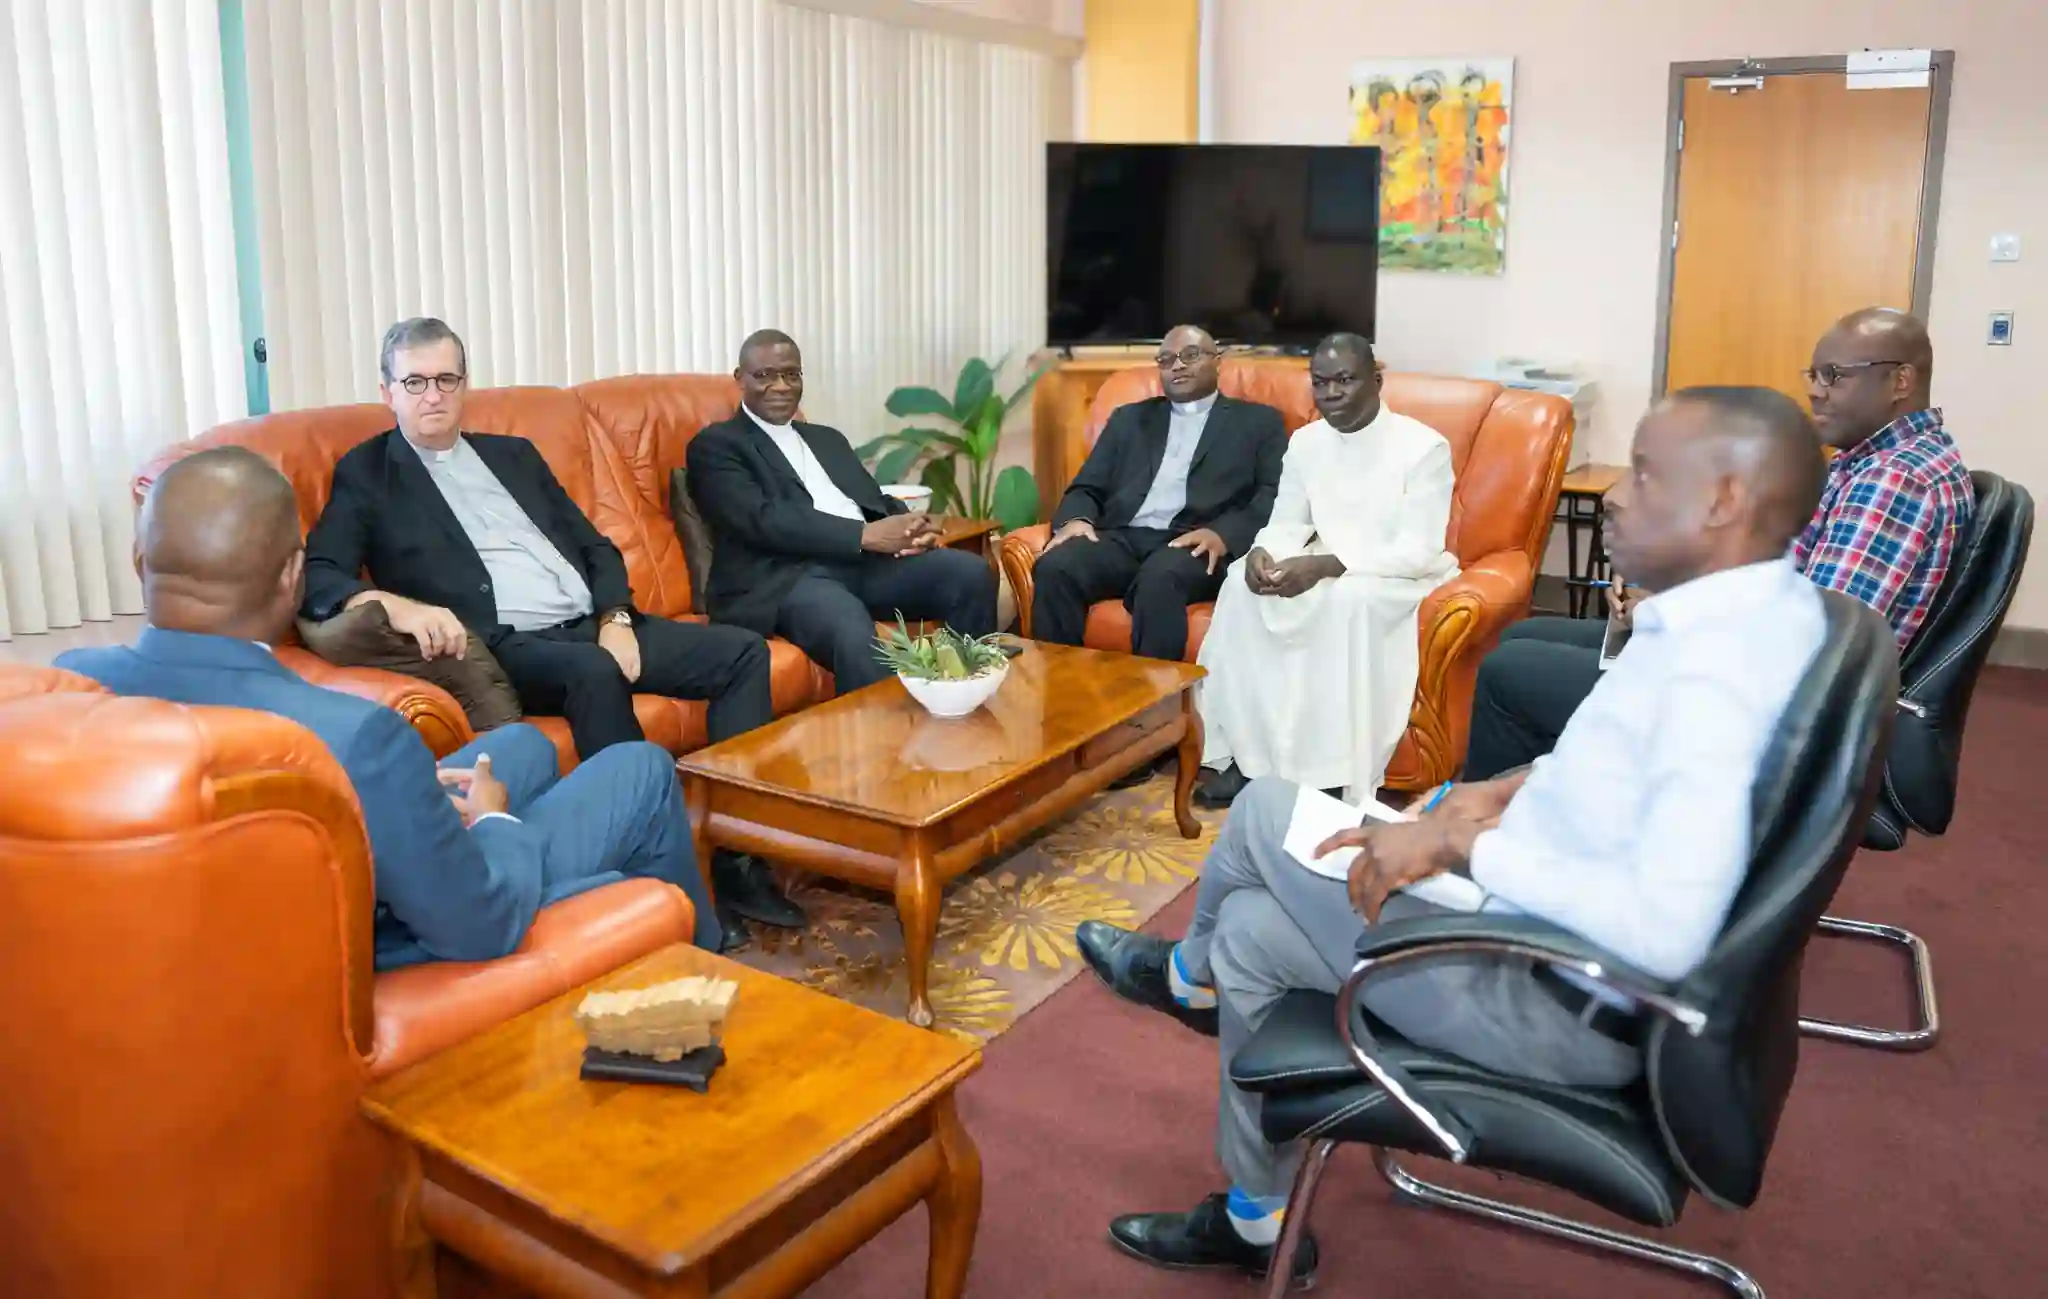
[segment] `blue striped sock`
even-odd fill
[[[1190,1009],[1212,1009],[1218,1004],[1213,989],[1194,983],[1183,963],[1180,944],[1175,944],[1168,965],[1169,988],[1177,1003]]]
[[[1277,1241],[1281,1232],[1287,1200],[1287,1196],[1255,1196],[1234,1185],[1228,1194],[1227,1211],[1232,1227],[1243,1240],[1256,1245],[1271,1246]]]

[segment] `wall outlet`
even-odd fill
[[[1990,315],[1989,333],[1987,341],[1989,345],[2000,346],[2010,345],[2012,341],[2013,321],[2013,312],[1995,312]]]
[[[1999,233],[1992,236],[1990,242],[1990,261],[1995,262],[2016,262],[2020,260],[2021,242],[2020,236],[2015,233]]]

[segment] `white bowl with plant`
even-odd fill
[[[1005,680],[1009,664],[996,636],[969,637],[947,627],[913,636],[899,613],[897,625],[876,638],[877,660],[894,672],[912,697],[936,718],[966,717],[987,702]]]

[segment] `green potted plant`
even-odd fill
[[[997,378],[1008,358],[1000,358],[993,366],[977,356],[963,364],[950,398],[932,387],[900,386],[887,397],[886,410],[898,419],[931,418],[951,427],[914,426],[898,429],[863,444],[857,451],[883,485],[917,482],[932,490],[930,511],[993,520],[1006,532],[1037,522],[1038,493],[1031,471],[1014,465],[996,472],[994,463],[1005,418],[1022,401],[1045,370],[1033,370],[1007,397],[996,390]],[[966,482],[960,482],[963,462]]]
[[[995,636],[973,638],[945,626],[936,631],[912,635],[899,611],[897,625],[876,638],[877,660],[895,672],[909,693],[935,717],[961,718],[977,710],[997,691],[1007,674],[1008,659]]]

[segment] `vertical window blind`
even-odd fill
[[[466,336],[476,384],[569,383],[620,373],[731,370],[738,341],[756,327],[784,328],[805,347],[808,412],[861,439],[885,428],[884,396],[903,382],[948,385],[963,359],[1036,347],[1044,324],[1043,142],[1067,131],[1072,65],[1054,53],[763,0],[301,0],[244,5],[255,238],[273,409],[374,400],[380,332],[404,315],[440,315]],[[10,0],[0,14],[0,638],[139,611],[128,484],[136,468],[161,446],[247,413],[218,0]]]
[[[760,326],[786,329],[805,349],[808,412],[860,438],[883,428],[885,394],[898,383],[949,383],[964,358],[1036,347],[1044,324],[1043,145],[1065,111],[1068,62],[1049,54],[760,0],[443,0],[329,0],[248,7],[251,110],[271,391],[280,408],[374,397],[377,338],[393,319],[438,314],[464,335],[476,384],[566,383],[628,372],[730,371],[739,339]]]
[[[155,449],[245,412],[216,0],[164,0],[115,4],[44,3],[0,3],[0,638],[139,611],[139,587],[132,568],[131,475]]]

